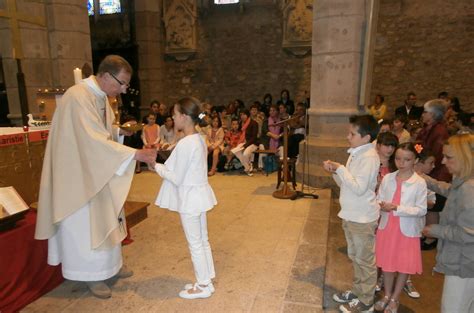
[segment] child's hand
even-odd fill
[[[125,136],[129,136],[133,135],[133,132],[122,129],[119,130],[119,135]]]
[[[428,225],[423,228],[422,233],[425,237],[433,237],[431,233],[431,229],[433,224],[429,225]]]
[[[381,210],[387,212],[391,212],[389,211],[395,210],[397,209],[397,205],[393,204],[394,203],[390,203],[384,202],[383,201],[379,203],[380,205]]]
[[[334,173],[341,164],[334,162],[330,160],[327,160],[323,162],[323,168],[327,171],[333,173]]]
[[[332,173],[333,171],[329,160],[325,160],[327,161],[323,161],[323,166],[324,170],[325,170]]]

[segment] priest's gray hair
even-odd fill
[[[133,74],[133,70],[131,66],[123,57],[116,55],[107,55],[101,62],[98,69],[97,74],[98,75],[104,74],[106,73],[110,73],[114,75],[118,75],[122,69],[123,70],[131,75]]]
[[[445,112],[446,112],[448,104],[445,100],[439,99],[435,99],[429,101],[424,104],[424,110],[427,112],[433,113],[433,119],[437,122],[439,122],[443,120]]]

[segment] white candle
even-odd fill
[[[75,84],[78,84],[82,79],[82,73],[81,69],[77,68],[76,67],[73,71],[74,76],[74,80]]]

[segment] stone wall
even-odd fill
[[[459,97],[462,107],[466,110],[474,111],[474,77],[472,69],[474,65],[474,0],[381,0],[380,12],[377,30],[372,91],[371,95],[372,103],[376,93],[383,93],[391,111],[403,101],[408,91],[414,91],[418,97],[420,105],[430,99],[435,98],[440,91],[447,91],[451,94]]]
[[[20,57],[17,53],[14,57],[21,58],[22,70],[25,76],[25,81],[30,112],[36,114],[40,112],[37,90],[42,89],[66,89],[74,84],[73,69],[77,67],[81,68],[85,64],[91,64],[91,53],[89,23],[88,23],[86,2],[81,0],[67,1],[62,0],[38,1],[15,1],[17,13],[30,18],[43,18],[45,26],[22,22],[18,23],[23,53]],[[9,119],[14,124],[21,124],[21,114],[16,75],[18,70],[16,61],[13,56],[12,33],[9,19],[0,18],[0,54],[2,55],[9,109]],[[0,0],[0,9],[14,10],[10,3],[4,0]]]
[[[164,97],[160,100],[168,104],[172,103],[185,95],[192,95],[216,105],[223,105],[236,98],[242,99],[247,105],[256,100],[262,101],[264,94],[268,92],[272,94],[274,100],[278,99],[282,89],[288,89],[293,99],[297,101],[304,99],[304,92],[310,88],[311,57],[307,55],[303,57],[297,57],[282,49],[282,13],[276,4],[271,1],[263,1],[253,5],[247,4],[242,12],[240,5],[211,6],[206,12],[201,12],[198,19],[198,30],[197,53],[187,61],[180,62],[171,57],[165,57],[165,66],[166,72]],[[147,102],[148,98],[141,101]]]

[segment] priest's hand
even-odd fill
[[[156,161],[157,154],[157,150],[155,149],[141,149],[136,151],[134,159],[145,163],[152,163]]]
[[[133,132],[122,129],[119,130],[119,135],[126,136],[130,136],[134,133]]]

